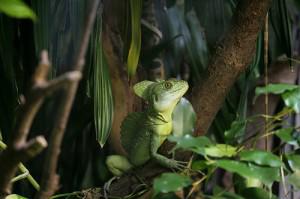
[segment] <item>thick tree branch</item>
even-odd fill
[[[51,197],[58,189],[59,181],[59,177],[56,173],[58,160],[62,141],[69,116],[75,96],[77,89],[79,81],[72,81],[68,89],[64,92],[58,108],[58,113],[57,119],[52,130],[50,139],[49,148],[46,155],[46,159],[44,164],[43,171],[41,186],[40,190],[37,194],[35,198],[40,199],[47,199]],[[89,41],[91,30],[92,30],[98,7],[99,3],[99,0],[95,0],[91,3],[88,17],[87,17],[83,34],[79,49],[78,54],[74,63],[74,70],[81,73],[85,63],[85,56],[87,49]]]
[[[266,15],[271,3],[271,0],[240,0],[237,6],[232,25],[229,31],[221,43],[217,47],[215,52],[211,59],[206,75],[200,83],[193,88],[192,93],[192,103],[197,114],[196,135],[202,135],[206,133],[222,104],[227,94],[238,77],[245,70],[252,60],[255,50],[257,36],[263,24]]]

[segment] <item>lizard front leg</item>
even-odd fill
[[[158,153],[158,150],[161,145],[162,141],[162,139],[159,135],[155,134],[152,134],[151,138],[150,149],[150,153],[151,157],[161,165],[168,168],[176,169],[180,170],[184,169],[187,165],[187,163],[185,162],[179,161],[173,160],[175,159],[170,159]]]

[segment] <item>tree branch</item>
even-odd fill
[[[15,129],[11,140],[8,144],[7,148],[0,154],[0,198],[4,198],[8,194],[11,192],[11,179],[14,177],[20,162],[25,162],[39,153],[47,146],[46,140],[41,136],[36,137],[28,142],[26,140],[34,118],[36,114],[41,106],[43,102],[45,97],[51,94],[55,91],[63,87],[71,81],[76,80],[81,76],[76,72],[68,73],[56,79],[49,81],[46,79],[50,66],[48,59],[48,55],[46,51],[41,52],[41,61],[36,69],[32,79],[32,85],[29,91],[27,96],[27,100],[22,105],[20,110],[20,114],[17,120]]]
[[[49,148],[47,151],[46,158],[43,169],[43,173],[42,177],[41,188],[35,197],[35,198],[40,199],[47,199],[51,197],[58,189],[59,181],[59,177],[56,173],[59,154],[62,141],[69,116],[75,96],[79,82],[77,78],[77,81],[72,81],[68,89],[64,92],[58,108],[58,113],[57,119],[52,130],[49,144]],[[74,70],[79,72],[80,74],[82,70],[85,63],[85,56],[87,49],[89,41],[91,30],[92,30],[99,3],[99,0],[94,0],[91,4],[89,14],[86,20],[84,31],[81,42],[77,58],[74,63]]]
[[[212,57],[206,74],[202,81],[192,89],[192,103],[197,114],[196,135],[202,135],[206,133],[222,104],[227,94],[238,77],[245,70],[252,60],[255,51],[257,35],[260,31],[269,8],[272,1],[270,0],[243,0],[238,3],[235,14],[234,13],[232,26],[222,42],[217,47],[215,52]]]
[[[2,173],[1,176],[0,187],[1,189],[0,198],[5,198],[5,196],[11,192],[11,183],[10,183],[16,172],[18,167],[18,165],[21,161],[24,162],[28,160],[36,155],[42,151],[47,145],[47,143],[45,139],[41,136],[40,136],[32,140],[31,141],[21,148],[17,150],[15,149],[5,150],[1,155],[1,164],[0,168]]]

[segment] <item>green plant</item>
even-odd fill
[[[256,88],[256,95],[267,94],[276,94],[281,96],[285,104],[284,108],[278,113],[273,116],[266,115],[254,116],[247,118],[247,122],[255,122],[255,117],[269,117],[266,133],[263,126],[254,136],[243,138],[241,144],[235,145],[223,144],[219,144],[205,136],[199,137],[192,137],[188,135],[184,137],[168,137],[169,141],[177,143],[173,150],[181,149],[191,151],[198,155],[193,161],[190,168],[181,174],[163,175],[154,181],[154,185],[155,193],[177,192],[185,188],[187,196],[199,190],[192,188],[204,180],[209,181],[213,174],[218,169],[222,169],[234,174],[234,178],[232,179],[231,186],[235,188],[233,193],[228,190],[219,187],[210,195],[202,194],[208,198],[254,198],[258,199],[267,198],[276,198],[272,193],[272,186],[274,182],[282,182],[284,186],[291,183],[297,190],[299,187],[300,173],[299,134],[299,128],[290,125],[284,120],[288,115],[299,112],[300,95],[299,86],[287,84],[271,84],[264,87],[260,87]],[[259,139],[263,139],[267,136],[274,136],[279,138],[281,141],[280,145],[271,151],[263,151],[255,148],[255,144]],[[227,133],[235,132],[241,127],[246,125],[246,122],[239,123],[234,121]],[[287,152],[283,150],[285,145],[293,145],[294,149]],[[189,178],[197,173],[196,178]]]

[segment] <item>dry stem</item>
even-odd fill
[[[63,94],[62,98],[59,105],[57,119],[52,130],[50,139],[49,148],[46,155],[46,159],[44,164],[43,171],[41,186],[40,190],[34,198],[41,199],[47,199],[51,197],[58,189],[59,185],[59,177],[56,172],[59,155],[62,141],[69,116],[78,86],[78,81],[74,81]],[[88,12],[89,14],[86,21],[84,31],[79,50],[77,58],[74,63],[74,70],[81,72],[84,66],[85,60],[85,56],[87,49],[89,41],[91,30],[92,30],[98,7],[99,3],[99,0],[94,0],[91,6],[91,10]]]
[[[49,81],[46,79],[50,66],[48,59],[48,55],[46,51],[41,52],[41,60],[33,76],[32,81],[32,85],[27,95],[27,98],[20,110],[20,114],[17,120],[16,125],[13,136],[7,147],[0,155],[0,198],[3,198],[11,192],[11,179],[15,176],[18,166],[21,161],[24,162],[30,159],[35,156],[43,150],[47,145],[47,143],[43,136],[39,136],[29,141],[27,141],[28,134],[30,130],[33,121],[37,113],[43,102],[45,97],[51,95],[55,91],[63,87],[69,83],[80,78],[80,72],[73,72],[67,73],[53,80]]]

